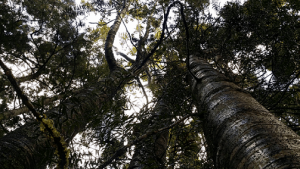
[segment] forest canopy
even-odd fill
[[[95,0],[76,2],[72,0],[3,0],[0,4],[0,164],[3,168],[115,168],[133,169],[164,168],[170,169],[181,168],[195,169],[224,168],[300,168],[300,128],[299,124],[300,112],[300,0],[250,0],[243,2],[227,2],[221,7],[217,1],[201,0],[153,0],[149,1],[135,0]],[[91,16],[98,19],[90,20]]]

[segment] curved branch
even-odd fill
[[[56,51],[55,51],[58,45],[56,44],[54,49],[53,50],[50,55],[39,69],[34,73],[26,76],[20,77],[15,77],[15,80],[19,83],[25,82],[28,81],[35,79],[36,79],[42,75],[43,71],[45,68],[47,64],[53,56],[64,49],[70,45],[71,44],[68,44],[64,46],[60,49]],[[9,82],[8,83],[4,83],[4,85],[10,85]]]
[[[105,44],[105,57],[107,62],[109,66],[110,71],[112,72],[118,68],[118,66],[115,59],[112,48],[113,47],[114,39],[115,41],[115,36],[119,28],[121,23],[122,17],[127,12],[128,8],[129,7],[131,3],[129,2],[130,3],[125,3],[122,10],[121,11],[116,17],[114,24],[111,27],[108,33]]]
[[[179,4],[181,8],[181,13],[183,21],[185,26],[186,32],[186,40],[187,58],[187,62],[189,62],[189,36],[188,27],[186,22],[185,17],[183,10],[183,4],[179,1],[175,1],[168,7],[167,12],[164,16],[164,19],[162,32],[160,38],[157,43],[147,56],[144,58],[140,65],[137,66],[136,70],[140,70],[140,68],[141,68],[146,64],[150,57],[154,54],[157,49],[161,44],[164,38],[166,27],[167,29],[167,22],[170,11],[170,9],[176,5],[177,4]],[[191,73],[189,66],[189,64],[187,64],[188,71]],[[195,75],[193,74],[192,75],[195,79]]]

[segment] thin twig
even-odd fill
[[[168,126],[154,131],[150,131],[145,134],[141,136],[135,140],[129,143],[125,146],[122,146],[124,147],[118,149],[115,154],[101,165],[97,168],[99,169],[103,169],[108,165],[114,160],[121,156],[122,155],[127,151],[127,149],[141,141],[149,137],[150,136],[163,131],[166,130],[167,130],[177,125],[182,122],[191,115],[186,115],[181,119],[174,123]]]
[[[58,165],[62,168],[68,168],[68,158],[69,150],[68,150],[65,142],[63,136],[61,136],[59,132],[55,128],[52,120],[48,119],[43,115],[36,111],[36,110],[28,98],[21,89],[18,84],[11,70],[3,63],[1,59],[0,60],[0,65],[4,71],[11,84],[17,93],[17,94],[21,99],[22,101],[33,114],[36,118],[45,128],[53,138],[53,141],[56,146],[58,153],[59,158],[60,160]]]
[[[142,89],[143,93],[146,98],[147,105],[149,105],[149,102],[147,94],[138,76],[137,78],[136,78],[139,84],[139,85]]]

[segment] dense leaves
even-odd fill
[[[208,12],[209,2],[190,0],[182,2],[165,0],[149,1],[82,1],[79,7],[72,1],[40,0],[8,1],[0,2],[0,59],[12,69],[19,86],[30,99],[39,112],[46,113],[48,117],[54,119],[55,128],[61,129],[71,150],[70,168],[96,168],[106,163],[113,168],[129,168],[138,152],[145,152],[144,157],[140,164],[145,168],[157,167],[178,168],[214,168],[212,158],[207,149],[207,144],[202,130],[205,111],[196,110],[189,84],[190,78],[186,65],[187,53],[201,56],[245,91],[249,93],[282,121],[299,134],[300,86],[299,87],[300,68],[299,48],[300,24],[299,12],[300,4],[297,0],[248,0],[244,4],[229,2],[221,9],[215,5],[218,15],[214,17]],[[22,129],[24,124],[31,124],[33,118],[28,109],[24,106],[1,69],[0,74],[0,137],[4,137],[18,128]],[[43,162],[50,167],[54,167],[58,159],[49,148],[45,154],[50,154]],[[129,92],[139,93],[139,97],[147,97],[147,103],[136,103]],[[158,153],[157,145],[163,134],[165,140],[165,153]],[[81,18],[87,17],[93,13],[99,14],[91,26]],[[116,22],[123,25],[125,29],[115,28]],[[165,108],[162,113],[159,105],[163,102]],[[135,146],[126,147],[126,145],[133,142]],[[184,12],[185,18],[181,15],[180,10]],[[171,15],[165,16],[169,9]],[[39,132],[35,137],[42,137]],[[67,126],[68,132],[62,129]],[[120,43],[117,47],[118,35]],[[186,29],[190,36],[188,40]],[[85,114],[82,110],[90,112]],[[168,21],[163,24],[168,16]],[[146,134],[145,138],[141,139]]]

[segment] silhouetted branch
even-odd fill
[[[119,157],[125,153],[126,153],[127,149],[143,140],[149,137],[150,136],[163,131],[166,130],[167,130],[177,125],[182,122],[191,115],[186,115],[181,119],[171,125],[168,126],[154,131],[150,131],[145,134],[141,136],[135,140],[129,143],[125,146],[122,146],[124,147],[118,149],[115,154],[101,165],[97,168],[99,169],[103,169],[108,165],[114,160]]]
[[[68,161],[69,151],[63,137],[60,134],[55,128],[52,120],[48,118],[36,111],[36,110],[28,98],[21,89],[18,84],[10,69],[0,60],[0,65],[4,71],[11,84],[17,93],[17,94],[21,99],[22,101],[33,114],[39,122],[40,122],[53,138],[53,141],[56,146],[58,153],[59,158],[60,160],[58,166],[61,168],[68,168]]]

